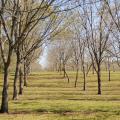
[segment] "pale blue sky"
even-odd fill
[[[47,48],[46,46],[43,52],[43,54],[44,55],[40,56],[39,60],[39,64],[43,67],[41,68],[46,68],[47,66],[48,61],[47,60]]]

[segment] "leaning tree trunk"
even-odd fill
[[[23,93],[23,73],[21,68],[20,66],[19,73],[19,95],[22,95]]]
[[[87,76],[92,66],[92,64],[87,68],[86,75]]]
[[[68,81],[69,84],[69,77],[66,71],[66,69],[65,65],[63,65],[63,69],[64,75],[63,76],[64,78],[67,77]]]
[[[98,95],[102,94],[101,93],[101,72],[100,65],[98,65],[97,77],[98,79]]]
[[[16,67],[14,80],[13,89],[13,100],[17,100],[18,95],[17,92],[17,82],[19,69],[19,61],[17,57]]]
[[[68,80],[68,84],[70,82],[69,77],[66,71],[65,70],[65,74]]]
[[[3,113],[8,113],[8,71],[9,65],[6,63],[4,66],[4,80],[2,93],[2,97],[1,108],[0,112]]]

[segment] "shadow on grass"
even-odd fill
[[[37,113],[41,112],[45,113],[43,112],[49,112],[47,113],[51,112],[49,113],[60,114],[65,115],[67,113],[74,113],[74,111],[72,110],[59,109],[50,110],[48,111],[45,109],[37,109],[36,111]]]
[[[31,79],[35,78],[33,79],[38,78],[40,78],[42,81],[42,79],[51,80],[52,79],[53,80],[57,80],[55,79],[60,80],[64,78],[61,76],[38,76],[32,77],[34,76],[29,76],[30,80]]]
[[[42,108],[43,109],[39,108],[41,109],[31,110],[24,110],[18,111],[20,110],[13,110],[15,111],[8,113],[11,114],[58,114],[63,115],[74,114],[75,112],[76,111],[69,110],[59,109],[53,110],[49,110]]]

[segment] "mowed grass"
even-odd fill
[[[58,72],[41,72],[37,73],[32,73],[28,78],[28,87],[24,87],[24,94],[21,96],[19,96],[19,99],[15,101],[12,101],[12,95],[13,87],[12,89],[13,82],[13,78],[14,74],[11,73],[9,77],[9,114],[0,114],[0,120],[120,120],[120,72],[111,72],[111,81],[108,81],[108,73],[106,72],[102,72],[102,95],[97,95],[97,79],[96,75],[91,73],[87,76],[86,81],[86,91],[83,91],[83,78],[82,73],[79,73],[79,78],[76,89],[75,87],[74,89],[75,73],[76,72],[68,72],[68,74],[70,78],[70,82],[68,85],[67,80],[67,79],[62,77]],[[0,78],[0,93],[2,90],[2,77],[3,75],[1,73]]]

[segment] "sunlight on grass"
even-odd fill
[[[81,72],[79,75],[79,80],[77,86],[77,88],[74,88],[75,72],[67,72],[70,77],[70,83],[68,84],[66,79],[63,79],[62,75],[56,72],[40,72],[38,73],[33,73],[29,76],[28,81],[28,87],[24,89],[24,93],[21,97],[20,95],[18,100],[14,101],[11,100],[13,91],[12,89],[13,79],[13,75],[10,76],[9,93],[9,106],[10,112],[7,116],[7,114],[0,114],[0,120],[120,120],[120,82],[119,80],[120,76],[119,72],[112,72],[111,76],[112,76],[110,83],[108,80],[108,75],[106,72],[102,72],[102,95],[97,95],[97,82],[96,75],[94,75],[90,73],[87,78],[87,80],[86,87],[87,87],[86,91],[83,91],[83,78]],[[0,74],[0,86],[2,86],[2,77]],[[2,87],[0,87],[0,92],[2,91]]]

